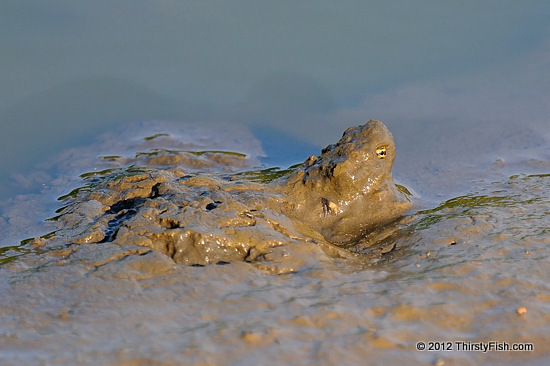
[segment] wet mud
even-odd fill
[[[308,163],[290,170],[260,167],[249,156],[211,150],[206,153],[152,151],[156,154],[113,158],[108,169],[85,174],[79,188],[61,197],[60,209],[49,222],[55,230],[38,238],[0,249],[0,359],[3,364],[115,364],[126,365],[225,364],[408,364],[469,365],[494,364],[544,364],[549,357],[550,295],[547,264],[550,253],[550,162],[537,160],[538,173],[524,171],[526,165],[498,167],[500,173],[471,181],[469,192],[438,202],[421,202],[398,219],[382,220],[383,226],[370,227],[352,240],[340,242],[318,228],[289,216],[277,199],[289,201],[288,182],[307,172]],[[216,232],[213,260],[204,263],[205,253],[190,253],[198,260],[193,263],[179,259],[177,240],[166,233],[185,233],[185,226],[194,228],[194,235]],[[460,351],[458,343],[533,344],[534,351]],[[251,240],[253,245],[239,252],[233,238],[247,235],[253,221],[267,240]],[[330,197],[320,194],[317,208],[323,218],[342,205],[338,197]],[[419,342],[450,342],[452,350],[417,351]],[[162,155],[171,157],[175,166],[163,166]],[[216,175],[203,175],[205,165],[210,172],[214,163]],[[295,192],[290,201],[296,203],[304,193]],[[161,145],[167,143],[168,136],[154,138]],[[193,168],[183,160],[203,161]],[[182,207],[189,207],[191,215],[182,217]],[[146,222],[148,233],[136,235]],[[228,239],[227,253],[218,248]]]

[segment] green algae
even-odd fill
[[[273,167],[265,169],[253,170],[237,173],[231,176],[231,180],[242,179],[258,183],[269,183],[274,180],[279,178],[293,171],[302,164],[297,164],[285,169],[281,169],[280,167]]]
[[[419,230],[425,229],[432,225],[437,223],[442,220],[457,217],[465,217],[474,215],[482,209],[487,208],[504,208],[525,207],[530,205],[548,201],[544,196],[529,194],[535,187],[539,189],[546,184],[544,180],[550,177],[550,174],[532,174],[530,175],[518,174],[509,177],[508,181],[492,183],[503,186],[503,189],[491,190],[488,194],[476,193],[471,193],[449,199],[435,207],[430,209],[418,211],[417,213],[421,218],[416,227]],[[519,182],[522,186],[523,193],[519,193],[517,190],[513,193],[505,186],[511,184],[518,184]]]
[[[395,185],[400,192],[404,194],[407,198],[412,197],[413,195],[405,186],[395,183]]]
[[[22,245],[18,245],[14,246],[9,246],[0,248],[0,266],[10,263],[16,260],[20,256],[30,253],[31,251],[30,249],[26,248]],[[31,241],[34,239],[30,239]]]
[[[167,137],[171,136],[167,133],[159,133],[157,134],[143,138],[145,141],[151,141],[157,138],[162,137]]]
[[[129,166],[131,167],[105,169],[105,170],[89,172],[81,174],[80,177],[86,181],[87,183],[70,191],[70,192],[57,198],[58,201],[63,201],[70,198],[74,199],[85,193],[90,192],[99,184],[107,180],[115,180],[145,173],[151,170],[150,168],[146,168],[133,166]]]
[[[134,155],[137,157],[141,157],[143,156],[148,157],[152,157],[162,155],[178,155],[184,153],[190,154],[196,156],[201,156],[211,154],[216,154],[234,156],[244,158],[248,155],[245,154],[231,151],[213,150],[194,151],[186,150],[161,149],[160,149],[153,149],[152,151],[144,152],[138,152]]]
[[[516,202],[509,196],[493,196],[468,194],[447,200],[436,207],[431,209],[418,211],[417,214],[423,216],[418,223],[416,227],[419,230],[423,230],[444,219],[448,219],[452,218],[472,215],[479,209],[485,207],[506,207]]]
[[[232,156],[241,157],[243,158],[247,156],[246,154],[235,152],[230,151],[210,150],[207,150],[203,151],[182,151],[188,153],[189,153],[196,156],[201,156],[207,154],[219,154]]]
[[[107,155],[105,156],[101,156],[100,158],[104,160],[113,161],[119,160],[123,157],[119,155]]]

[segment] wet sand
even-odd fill
[[[550,167],[547,160],[534,160],[498,164],[494,171],[478,171],[468,177],[469,191],[440,202],[420,201],[417,209],[393,227],[365,240],[364,248],[353,248],[361,254],[344,257],[332,255],[311,242],[295,243],[289,251],[271,259],[277,265],[296,268],[294,272],[275,276],[270,269],[244,262],[199,267],[178,265],[162,253],[138,246],[107,243],[62,245],[44,250],[39,246],[25,245],[2,249],[0,260],[0,359],[5,365],[36,364],[202,365],[206,364],[243,365],[272,364],[435,364],[439,365],[542,364],[549,358],[550,286],[547,280],[550,237]],[[498,351],[480,352],[459,350],[459,342],[485,342],[531,343],[535,351]],[[451,342],[451,351],[417,351],[415,345],[419,342]],[[80,152],[74,165],[95,165],[97,161]],[[59,185],[70,186],[75,180],[68,179]]]

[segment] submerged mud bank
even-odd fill
[[[335,246],[317,231],[316,242],[304,240],[303,228],[280,221],[294,230],[295,242],[267,247],[263,258],[248,261],[244,259],[205,266],[179,265],[160,248],[116,242],[130,233],[124,227],[141,212],[146,199],[152,202],[164,196],[168,205],[178,201],[169,182],[204,177],[204,166],[195,168],[165,167],[162,174],[145,169],[148,159],[166,155],[174,159],[234,159],[242,163],[200,183],[205,187],[210,179],[234,188],[240,184],[264,187],[262,182],[273,181],[290,172],[273,169],[260,169],[250,159],[202,148],[210,153],[167,152],[115,159],[107,170],[85,173],[83,186],[61,199],[62,207],[50,223],[63,227],[66,233],[53,231],[42,239],[3,249],[0,255],[0,360],[2,364],[118,364],[127,365],[226,364],[433,364],[456,365],[507,364],[544,364],[549,357],[550,303],[547,264],[550,254],[550,162],[538,161],[539,173],[526,173],[521,165],[510,167],[518,174],[488,175],[470,182],[470,191],[409,212],[403,219],[367,233],[360,241]],[[459,350],[456,342],[485,343],[532,344],[534,351],[479,352]],[[202,210],[194,216],[202,225],[204,216],[223,209],[219,199],[197,195]],[[161,219],[169,210],[149,216],[162,233],[178,230],[179,222]],[[452,350],[418,351],[415,346],[420,342],[451,342]],[[126,184],[126,193],[133,189],[134,195],[116,196],[108,184]],[[69,214],[81,212],[77,205],[89,205],[85,212],[98,212],[93,218]],[[284,235],[266,222],[270,235]],[[95,193],[99,204],[81,199]],[[275,191],[262,192],[262,197],[282,194]],[[225,161],[218,166],[233,167]],[[158,143],[168,136],[154,138]]]

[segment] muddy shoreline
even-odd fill
[[[381,244],[372,250],[357,251],[351,256],[335,255],[312,243],[298,242],[285,252],[273,253],[273,262],[287,268],[292,257],[294,271],[277,275],[269,268],[239,261],[221,265],[189,266],[178,264],[162,253],[143,246],[115,244],[111,242],[46,246],[28,244],[2,250],[0,269],[0,308],[0,359],[3,364],[119,364],[123,365],[222,364],[335,364],[394,363],[459,365],[468,364],[543,364],[550,355],[548,341],[550,294],[546,264],[550,256],[549,207],[550,178],[547,160],[531,160],[521,164],[504,164],[495,175],[484,174],[483,179],[471,179],[468,192],[415,210],[390,230],[375,232],[365,239]],[[495,352],[453,351],[416,351],[418,341],[461,342],[499,342],[534,344],[533,352]],[[117,162],[103,160],[102,164],[112,165]]]

